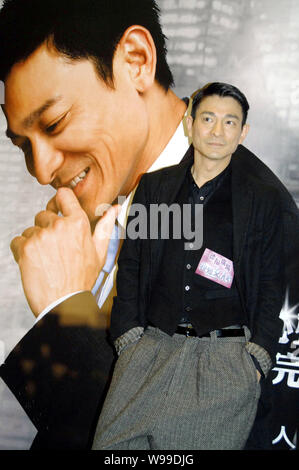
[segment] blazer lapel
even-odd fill
[[[249,224],[253,200],[253,191],[251,186],[248,181],[248,175],[245,162],[238,160],[238,148],[232,156],[232,176],[231,180],[232,188],[233,231],[233,257],[235,266],[238,268],[243,251]],[[162,203],[172,204],[175,200],[186,176],[187,171],[191,167],[194,157],[192,145],[188,150],[180,164],[167,168],[159,185],[159,189],[156,194],[156,199],[159,204]]]
[[[167,168],[163,176],[163,180],[160,185],[159,192],[157,195],[157,201],[160,203],[167,203],[168,205],[172,204],[175,200],[178,194],[185,179],[187,172],[191,166],[194,158],[193,149],[192,145],[188,150],[180,163],[174,166]]]
[[[248,174],[245,162],[238,159],[238,148],[232,156],[232,199],[233,221],[233,248],[234,264],[238,267],[242,255],[248,229],[253,200],[253,192],[252,188],[248,182]],[[172,204],[175,200],[180,190],[186,176],[188,170],[192,164],[194,159],[193,146],[191,146],[185,155],[180,164],[167,168],[160,185],[157,195],[157,203],[163,203]]]
[[[186,176],[188,170],[192,164],[193,160],[193,148],[189,149],[180,164],[163,169],[163,172],[159,172],[159,180],[155,189],[154,188],[155,193],[150,200],[154,200],[158,204],[167,204],[169,206],[175,202]],[[150,246],[152,271],[157,272],[163,251],[164,243],[164,239],[158,238],[160,239],[151,239]]]
[[[233,254],[234,264],[238,266],[243,252],[246,235],[248,230],[253,199],[253,193],[252,189],[248,183],[248,178],[246,174],[246,168],[243,168],[238,160],[238,150],[232,155],[232,178],[231,182],[232,186],[232,199],[233,221]]]

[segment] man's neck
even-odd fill
[[[225,158],[220,160],[212,160],[202,156],[195,150],[194,153],[194,163],[191,169],[192,175],[198,187],[203,186],[206,182],[211,180],[217,176],[223,171],[227,168],[231,160],[231,155]]]
[[[142,174],[146,173],[165,148],[177,129],[185,114],[187,107],[186,103],[176,96],[174,92],[170,89],[167,93],[157,84],[148,96],[144,98],[148,110],[149,122],[149,133],[147,141],[139,161],[139,165],[135,168],[136,180],[134,183],[133,188],[137,184]]]

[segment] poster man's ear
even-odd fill
[[[128,70],[132,81],[133,81],[137,91],[143,93],[154,83],[156,71],[156,64],[157,60],[156,53],[156,48],[152,36],[146,28],[136,25],[127,29],[119,42],[117,51]]]

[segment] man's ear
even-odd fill
[[[193,119],[191,115],[187,115],[189,116],[186,116],[185,121],[186,119],[187,130],[189,138],[192,138]]]
[[[151,35],[147,29],[138,25],[133,25],[126,30],[119,43],[117,49],[117,55],[121,58],[122,65],[126,64],[131,80],[133,81],[137,91],[143,93],[154,83],[156,71],[156,64],[157,60],[155,44]]]
[[[249,124],[244,124],[239,141],[239,145],[242,144],[246,137],[248,133],[250,128]]]

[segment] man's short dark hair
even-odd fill
[[[241,105],[243,114],[242,127],[246,122],[249,109],[249,105],[247,99],[243,93],[239,89],[232,85],[225,83],[217,82],[213,82],[206,85],[194,94],[192,104],[191,116],[195,121],[196,113],[197,109],[203,99],[209,96],[216,95],[222,97],[230,97],[236,100]]]
[[[108,86],[113,87],[113,59],[116,48],[125,30],[132,25],[139,25],[145,27],[152,35],[157,51],[157,57],[156,80],[166,91],[174,84],[173,77],[166,60],[166,39],[162,31],[159,19],[160,13],[159,8],[154,0],[4,0],[3,6],[0,12],[0,80],[5,80],[14,64],[25,60],[41,45],[46,41],[55,47],[58,52],[71,59],[92,59],[100,76]]]

